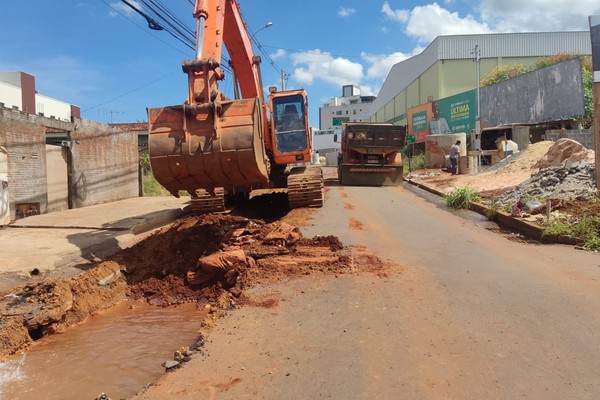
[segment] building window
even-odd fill
[[[337,110],[336,115],[342,115],[342,111],[340,111],[342,110],[338,111]]]
[[[356,115],[357,113],[355,108],[353,111],[353,115]]]

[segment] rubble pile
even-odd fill
[[[573,200],[587,200],[592,198],[596,194],[595,183],[595,166],[584,159],[580,161],[575,162],[568,160],[557,166],[542,168],[529,179],[508,191],[495,200],[501,204],[513,204],[522,198],[526,198],[540,200],[550,199]]]

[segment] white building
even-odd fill
[[[37,93],[35,86],[35,77],[29,74],[19,71],[14,72],[0,72],[0,107],[10,108],[32,114],[38,114],[49,118],[53,118],[66,121],[71,121],[73,117],[80,117],[80,108],[76,106]]]
[[[319,110],[319,130],[322,131],[332,130],[336,132],[341,132],[341,124],[344,122],[360,122],[369,121],[370,113],[370,104],[375,100],[375,96],[361,96],[359,88],[353,85],[346,85],[342,87],[343,94],[342,97],[335,97],[323,105]]]

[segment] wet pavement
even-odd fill
[[[23,282],[34,276],[56,273],[61,269],[90,263],[112,254],[121,249],[131,246],[143,238],[154,229],[167,224],[191,212],[189,198],[159,197],[139,197],[104,204],[28,217],[17,221],[0,229],[0,291]]]

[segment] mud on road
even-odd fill
[[[387,267],[377,258],[366,253],[355,253],[343,246],[337,237],[329,236],[303,238],[297,227],[281,221],[268,222],[264,220],[239,216],[215,214],[182,219],[158,231],[130,248],[123,250],[71,279],[48,279],[22,286],[0,294],[0,359],[26,348],[34,341],[46,335],[62,332],[70,326],[84,322],[90,316],[110,307],[127,298],[145,301],[158,307],[191,302],[209,311],[200,332],[204,335],[227,310],[245,303],[244,289],[256,284],[274,282],[315,274],[341,274],[368,271],[384,275]],[[267,196],[265,201],[278,203],[278,197]]]

